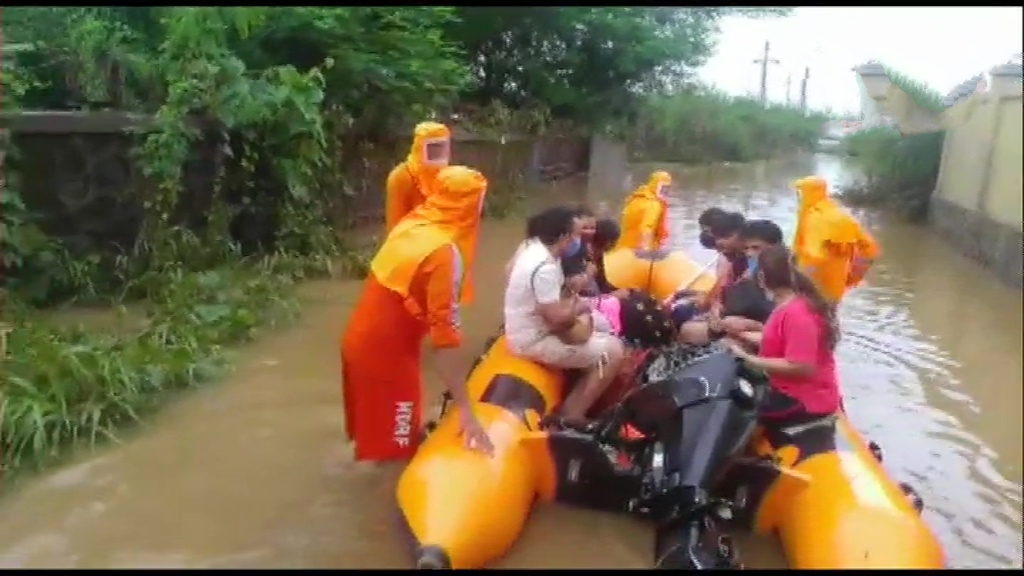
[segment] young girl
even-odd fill
[[[619,289],[610,283],[607,278],[604,265],[604,256],[608,251],[612,250],[618,241],[622,231],[614,219],[603,218],[596,221],[594,234],[590,241],[589,248],[591,263],[590,273],[593,277],[593,284],[591,288],[594,294],[613,294],[620,298],[628,295],[628,291]]]
[[[606,277],[604,267],[604,254],[613,249],[620,236],[620,228],[617,222],[612,219],[604,218],[596,220],[584,218],[581,222],[581,235],[583,250],[580,258],[574,259],[563,259],[563,269],[568,279],[577,274],[584,274],[587,278],[579,292],[583,295],[594,296],[601,294],[614,294],[622,298],[628,294],[628,290],[620,290],[609,283]]]
[[[594,212],[590,208],[585,205],[578,205],[577,211],[580,229],[580,236],[585,246],[589,246],[593,240],[596,232],[597,219]]]
[[[757,260],[757,280],[776,305],[764,327],[759,354],[751,354],[737,343],[730,343],[733,352],[752,367],[763,370],[769,376],[770,388],[764,400],[760,416],[765,423],[784,426],[802,423],[835,413],[841,409],[841,395],[837,378],[834,351],[839,339],[839,328],[834,308],[825,300],[809,279],[793,267],[788,250],[782,246],[773,246],[762,251]]]
[[[599,219],[594,224],[594,231],[585,245],[587,258],[579,261],[564,259],[562,264],[569,291],[578,294],[590,303],[592,311],[591,318],[581,318],[563,337],[569,343],[586,340],[592,330],[608,332],[620,337],[628,343],[641,348],[656,347],[671,344],[675,336],[675,327],[665,307],[648,295],[638,291],[618,289],[609,284],[604,274],[603,257],[606,252],[614,247],[619,238],[620,230],[618,223],[611,219]]]

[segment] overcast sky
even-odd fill
[[[701,78],[732,94],[757,94],[761,71],[752,61],[762,55],[765,39],[771,42],[771,57],[780,60],[780,64],[768,66],[768,97],[775,101],[785,101],[786,76],[792,74],[792,100],[797,102],[805,65],[810,67],[808,98],[811,107],[856,112],[860,110],[859,97],[851,67],[875,59],[935,88],[944,94],[964,80],[1007,60],[1022,51],[1022,7],[802,7],[794,9],[791,17],[759,20],[729,18],[723,21],[716,54],[700,72]]]

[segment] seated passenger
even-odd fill
[[[623,338],[626,344],[638,348],[649,348],[671,344],[675,339],[675,329],[668,311],[662,304],[646,293],[637,290],[617,289],[608,282],[604,273],[604,253],[613,248],[619,237],[619,225],[612,219],[597,220],[587,251],[586,231],[587,222],[584,216],[581,220],[585,248],[590,259],[563,258],[561,262],[567,290],[571,293],[583,296],[591,305],[593,312],[593,329],[610,333]],[[571,342],[578,341],[586,331],[579,320],[572,330],[573,336],[567,339]]]
[[[579,228],[580,236],[584,246],[588,248],[591,244],[596,233],[597,219],[593,211],[587,205],[581,205],[577,207],[577,218],[579,222]]]
[[[586,214],[590,213],[589,209],[584,206],[564,207],[573,214],[573,239],[571,245],[566,249],[565,253],[558,256],[559,261],[563,263],[563,269],[567,266],[573,270],[577,269],[585,270],[586,253],[582,250],[586,247],[583,239],[588,224]],[[532,220],[528,219],[525,240],[518,245],[514,254],[505,265],[506,285],[515,261],[534,235],[529,227]],[[566,278],[572,277],[573,273],[565,274]]]
[[[784,246],[782,230],[772,220],[759,219],[746,221],[741,235],[745,246],[745,252],[748,262],[746,272],[726,290],[723,296],[723,316],[720,326],[721,331],[734,338],[739,338],[754,348],[759,344],[761,330],[774,308],[774,304],[767,296],[756,280],[756,274],[759,256],[765,249],[775,246]]]
[[[745,222],[739,235],[747,261],[746,270],[737,280],[726,287],[722,292],[720,316],[710,314],[705,317],[696,317],[681,323],[679,337],[681,342],[690,344],[701,345],[726,335],[739,338],[752,345],[756,345],[760,331],[773,309],[773,304],[757,283],[755,276],[758,255],[767,248],[784,244],[782,230],[771,220],[751,220]],[[674,311],[673,317],[678,323],[680,315]]]
[[[615,247],[622,232],[616,220],[604,218],[596,221],[594,237],[590,241],[589,249],[591,260],[588,272],[593,278],[593,284],[590,288],[592,294],[611,294],[621,298],[629,295],[629,290],[617,288],[608,281],[605,270],[604,255]]]
[[[583,297],[593,293],[593,276],[591,272],[591,265],[586,255],[586,249],[582,243],[574,242],[568,254],[559,259],[560,266],[565,280],[562,290],[562,298]],[[609,303],[601,310],[593,309],[594,299],[583,298],[592,308],[591,313],[582,315],[577,318],[571,328],[558,334],[562,341],[568,344],[580,344],[586,342],[593,330],[615,335],[619,334],[617,327],[611,320],[617,318],[617,311],[608,309]]]
[[[614,293],[619,297],[627,297],[629,290],[620,290],[611,285],[607,279],[604,269],[604,254],[615,247],[621,235],[620,227],[614,219],[608,218],[596,219],[590,209],[581,205],[577,210],[579,225],[578,229],[583,249],[580,253],[563,258],[563,269],[567,278],[571,278],[579,270],[584,270],[588,279],[580,294],[589,296],[599,294]]]
[[[745,258],[743,241],[740,236],[745,220],[741,214],[712,212],[705,220],[708,226],[707,232],[714,241],[715,249],[720,255],[716,271],[716,282],[707,294],[697,294],[684,288],[666,301],[666,305],[673,309],[673,318],[678,326],[698,317],[702,313],[711,318],[721,318],[722,296],[725,287],[745,272],[747,263]],[[707,243],[708,238],[702,237],[702,244]],[[714,209],[708,209],[702,217]]]
[[[732,212],[721,216],[712,220],[710,230],[715,240],[716,248],[726,262],[722,267],[724,273],[718,284],[719,295],[724,288],[741,277],[747,268],[747,260],[744,252],[745,246],[742,234],[745,223],[745,219],[742,214]]]
[[[578,238],[576,234],[577,220],[571,208],[559,206],[544,211],[531,217],[527,227],[531,235],[515,256],[510,272],[504,300],[505,333],[509,347],[514,353],[549,366],[565,369],[581,369],[586,372],[561,405],[560,416],[567,421],[582,421],[591,405],[597,400],[616,374],[623,357],[623,345],[614,335],[599,331],[591,331],[584,342],[576,344],[565,343],[561,335],[572,328],[578,317],[591,314],[590,304],[576,296],[563,297],[564,276],[558,258],[568,252]]]
[[[718,218],[727,217],[729,213],[719,207],[711,207],[701,213],[697,220],[700,230],[699,241],[702,247],[718,252],[718,257],[715,265],[716,283],[710,292],[704,294],[691,290],[686,286],[681,287],[678,291],[664,301],[664,305],[672,309],[674,321],[679,325],[695,316],[701,309],[710,305],[712,296],[718,292],[717,287],[719,282],[728,277],[729,268],[729,262],[717,249],[714,235],[712,233],[712,225]]]
[[[572,208],[575,220],[574,231],[575,239],[571,248],[559,258],[567,281],[578,275],[587,275],[591,258],[588,246],[588,239],[594,235],[596,225],[591,210],[585,206],[581,205]],[[588,283],[585,279],[579,278],[578,282]],[[579,286],[575,292],[579,292]],[[530,237],[529,230],[527,236]]]
[[[590,293],[590,286],[593,282],[590,263],[586,244],[583,240],[583,236],[593,231],[588,221],[590,210],[583,205],[573,209],[575,215],[574,240],[566,252],[559,257],[559,262],[566,280],[562,289],[564,297]],[[611,326],[606,322],[595,324],[590,314],[579,316],[571,327],[558,335],[569,344],[585,342],[595,327],[605,332],[611,332]],[[507,284],[514,262],[526,245],[528,240],[535,236],[528,221],[526,239],[517,246],[516,252],[506,265],[505,270]],[[503,330],[503,326],[498,330]]]
[[[715,239],[711,232],[712,222],[716,219],[729,213],[718,207],[712,207],[703,211],[698,218],[698,224],[700,228],[700,242],[701,246],[707,249],[716,250]]]
[[[841,394],[838,383],[834,353],[840,334],[838,322],[833,306],[822,296],[811,280],[795,269],[789,253],[783,246],[771,246],[758,256],[757,281],[771,295],[776,307],[765,325],[759,354],[752,354],[736,343],[731,345],[733,352],[753,368],[762,370],[768,375],[770,385],[759,416],[763,423],[779,427],[800,424],[836,413],[841,409]]]

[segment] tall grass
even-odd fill
[[[844,199],[856,203],[876,205],[891,209],[912,220],[919,221],[926,217],[931,196],[937,183],[945,131],[903,136],[890,126],[856,132],[843,139],[844,150],[863,168],[864,180],[844,189]],[[887,67],[886,72],[891,81],[913,98],[920,107],[934,111],[943,111],[942,95],[925,84]]]
[[[883,65],[885,69],[886,74],[892,83],[899,87],[905,92],[921,107],[927,110],[938,112],[944,111],[945,107],[942,102],[944,98],[938,91],[924,83],[916,80],[905,74]]]
[[[766,105],[753,99],[733,97],[714,91],[706,90],[697,92],[652,97],[644,106],[632,132],[631,145],[634,155],[647,160],[692,163],[719,161],[748,161],[767,158],[801,149],[810,149],[815,146],[822,124],[829,119],[826,114],[815,112],[805,113],[796,107],[772,104]]]

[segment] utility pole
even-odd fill
[[[809,77],[809,66],[805,68],[804,76],[801,83],[800,100],[800,109],[806,111],[807,103],[807,88]]]
[[[770,44],[767,40],[765,41],[763,58],[754,60],[754,64],[761,64],[760,97],[762,103],[767,103],[767,67],[769,63],[776,64],[780,64],[779,60],[769,58],[770,48]]]
[[[791,103],[791,91],[792,75],[791,73],[787,75],[785,89],[785,103],[788,108]]]

